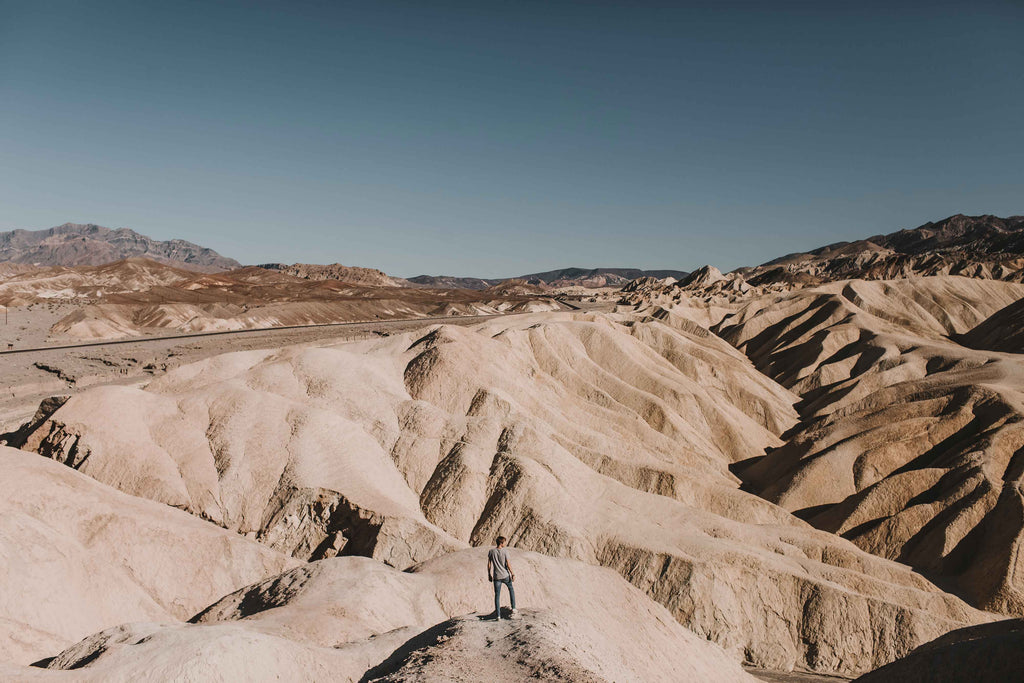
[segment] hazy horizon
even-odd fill
[[[711,4],[441,4],[227,3],[0,2],[0,230],[43,229],[71,221],[130,228],[154,239],[187,239],[245,263],[306,262],[375,267],[394,275],[505,277],[572,266],[691,270],[708,262],[724,271],[824,245],[912,227],[957,214],[1021,214],[1024,136],[1018,114],[1024,101],[1024,51],[1017,36],[1024,8],[1010,1],[893,8],[879,2],[832,8],[805,2]]]
[[[689,269],[668,267],[642,267],[626,264],[603,264],[589,265],[571,264],[501,275],[454,273],[432,273],[428,272],[402,273],[387,272],[388,275],[404,278],[412,278],[420,276],[473,278],[482,279],[508,279],[521,276],[575,268],[583,270],[620,269],[634,269],[648,271],[683,270],[691,271],[706,265],[717,266],[713,263],[702,263]],[[743,264],[729,269],[719,269],[725,272],[745,267],[755,267],[768,261],[795,253],[811,251],[820,247],[830,246],[835,243],[812,245],[793,252],[780,253],[769,257],[764,262]],[[43,231],[69,224],[80,225],[95,225],[113,230],[122,229],[135,230],[129,226],[105,226],[89,221],[67,221],[47,228],[12,228],[11,230]],[[944,216],[943,218],[925,222],[918,226],[865,234],[850,240],[865,239],[879,234],[883,234],[905,229],[914,229],[929,223],[938,222],[952,216]],[[240,262],[242,266],[264,265],[282,262],[272,261]],[[342,263],[340,265],[373,268],[377,266],[355,263]],[[134,230],[145,237],[162,240],[181,239],[173,237],[159,238]],[[235,258],[232,254],[219,253],[222,257]],[[323,265],[337,262],[322,261],[317,263]],[[1006,218],[1020,214],[1008,214],[998,218]],[[206,244],[197,243],[201,247],[210,247]]]

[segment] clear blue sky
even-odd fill
[[[331,262],[378,267],[397,275],[436,274],[506,276],[570,265],[691,269],[709,261],[725,270],[795,251],[919,224],[955,213],[1024,214],[1024,2],[711,2],[697,3],[485,2],[187,2],[0,0],[0,229],[43,228],[69,221],[135,229],[156,238],[190,239],[246,262]]]

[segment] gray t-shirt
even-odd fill
[[[511,577],[507,566],[508,558],[507,548],[492,548],[488,554],[488,558],[493,566],[493,580],[497,581],[510,579]]]

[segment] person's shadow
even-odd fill
[[[476,616],[480,620],[498,620],[498,613],[492,611],[489,613]],[[510,620],[513,618],[511,608],[503,607],[501,609],[501,619]]]

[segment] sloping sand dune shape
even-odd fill
[[[967,331],[1024,293],[1017,284],[946,277],[902,281],[837,283],[794,293],[777,300],[758,300],[717,326],[719,333],[745,351],[762,370],[802,396],[799,407],[806,418],[785,445],[740,472],[748,488],[809,520],[815,526],[844,536],[873,553],[906,563],[980,607],[1014,615],[1024,614],[1024,570],[1017,552],[1024,530],[1024,499],[1021,492],[1024,440],[1024,359],[1013,355],[969,350],[946,338]]]
[[[452,554],[401,572],[367,558],[345,557],[311,563],[226,596],[197,615],[191,624],[134,623],[108,629],[71,646],[48,663],[51,670],[67,671],[56,679],[95,681],[167,680],[254,680],[354,681],[358,680],[517,681],[753,681],[727,653],[677,624],[663,607],[647,599],[613,571],[517,550],[517,598],[529,606],[513,619],[492,621],[484,572],[486,550],[476,549]],[[32,670],[15,669],[10,673],[31,676]]]
[[[127,621],[185,619],[223,594],[296,565],[296,560],[170,507],[127,495],[56,463],[25,452],[0,446],[0,584],[0,660],[26,664],[48,655],[97,630]]]
[[[130,493],[174,505],[304,560],[360,553],[401,568],[506,534],[514,546],[612,568],[667,609],[679,623],[758,666],[858,673],[893,660],[944,631],[989,619],[902,566],[864,552],[841,538],[809,527],[785,511],[739,489],[729,467],[783,445],[778,435],[796,424],[795,396],[763,376],[736,350],[694,323],[653,319],[617,322],[600,315],[541,314],[532,318],[500,319],[471,328],[440,326],[424,333],[338,347],[229,354],[177,369],[142,389],[99,387],[72,398],[31,436],[26,446]],[[451,624],[460,643],[477,637],[469,625]]]

